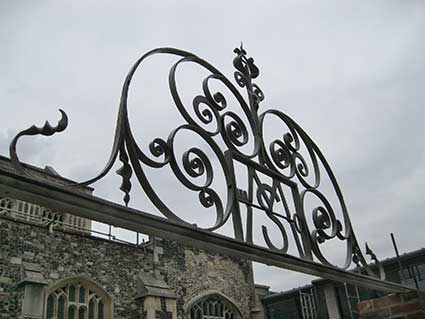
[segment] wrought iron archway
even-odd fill
[[[405,290],[400,286],[385,282],[383,270],[374,253],[366,246],[366,252],[377,265],[377,273],[368,265],[355,236],[341,190],[329,164],[316,144],[294,120],[281,111],[273,109],[260,110],[260,105],[264,98],[263,92],[255,82],[260,72],[254,61],[242,47],[234,49],[236,56],[233,60],[235,85],[210,63],[189,52],[171,48],[161,48],[150,51],[141,57],[131,69],[125,80],[122,91],[112,152],[103,170],[97,176],[77,185],[89,185],[101,179],[109,172],[118,158],[123,166],[116,172],[123,178],[120,188],[124,193],[124,203],[128,206],[132,187],[131,178],[133,174],[149,198],[166,219],[157,220],[154,216],[140,212],[134,216],[127,215],[133,210],[85,197],[88,206],[78,212],[69,204],[81,206],[72,190],[73,184],[65,188],[59,187],[54,190],[71,196],[65,205],[79,215],[94,219],[114,219],[111,223],[152,233],[157,229],[165,231],[164,235],[188,243],[194,241],[204,247],[224,250],[243,257],[333,279],[391,290]],[[166,138],[159,137],[152,140],[147,154],[137,143],[130,126],[127,103],[130,84],[140,65],[149,57],[158,54],[174,55],[180,58],[170,69],[168,79],[170,91],[176,107],[185,122],[170,132]],[[206,208],[215,208],[216,220],[213,226],[202,229],[183,220],[163,200],[155,191],[145,172],[145,168],[157,168],[170,167],[178,181],[189,190],[195,192],[201,205]],[[19,179],[25,177],[20,192],[37,200],[45,201],[53,194],[48,181],[37,181],[38,187],[51,189],[47,193],[41,190],[35,195],[30,193],[26,187],[35,181],[19,160],[16,150],[17,143],[23,135],[51,135],[66,130],[68,119],[66,113],[60,109],[62,117],[56,127],[47,123],[42,127],[33,126],[19,133],[12,141],[10,147],[11,160],[19,174]],[[202,93],[193,98],[190,113],[187,105],[182,102],[176,82],[176,70],[188,63],[195,63],[210,73],[202,82]],[[206,152],[197,147],[189,147],[179,159],[175,152],[175,137],[182,131],[188,131],[200,137],[208,146],[220,164],[226,183],[226,196],[220,197],[212,185],[215,176],[213,166]],[[268,249],[255,245],[252,234],[252,208],[261,210],[279,230],[282,243],[281,247],[276,246],[266,226],[262,226],[262,233]],[[321,244],[334,240],[344,241],[346,248],[345,262],[341,270],[332,264],[321,251]],[[287,126],[280,139],[265,141],[264,130],[266,119],[273,117]],[[228,99],[223,91],[213,91],[210,84],[214,81],[220,82],[237,102],[244,119],[235,112],[228,109]],[[248,173],[248,188],[239,189],[234,170],[234,163],[244,166]],[[332,204],[321,191],[321,180],[325,174],[330,181],[338,202]],[[212,232],[226,224],[231,215],[233,220],[234,238],[225,238]],[[375,279],[344,271],[354,262]],[[310,211],[306,211],[305,201],[310,195],[322,202]],[[288,233],[293,236],[298,256],[288,255]],[[108,216],[97,211],[96,205],[106,205],[115,213]],[[241,206],[247,211],[247,222],[244,230],[241,214]],[[288,193],[295,204],[292,210],[286,205]],[[132,218],[138,218],[138,227],[130,223]],[[195,234],[195,238],[187,238],[188,229]],[[284,214],[277,212],[277,205],[282,205]],[[252,149],[248,152],[242,147],[252,144]],[[225,150],[218,145],[217,138],[225,145]],[[267,176],[271,182],[264,182],[260,176]],[[335,209],[341,210],[342,218],[338,218]],[[9,181],[9,186],[17,188],[18,184]],[[240,89],[246,90],[246,98],[240,93]],[[177,234],[169,234],[171,228]],[[52,205],[62,205],[56,201]]]

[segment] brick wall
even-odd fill
[[[371,300],[362,301],[357,306],[362,319],[411,319],[425,319],[425,293],[413,291],[405,294],[394,294]]]

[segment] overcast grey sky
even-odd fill
[[[69,114],[70,124],[66,132],[50,138],[38,138],[24,141],[19,148],[22,160],[37,165],[52,165],[63,175],[80,181],[92,176],[102,168],[110,151],[122,83],[133,62],[143,53],[155,47],[170,46],[190,51],[206,59],[231,78],[233,50],[242,40],[249,54],[254,57],[262,73],[256,81],[267,96],[261,109],[278,108],[299,122],[321,148],[331,165],[343,191],[357,237],[362,245],[367,240],[380,258],[394,256],[389,233],[395,232],[401,253],[424,247],[425,201],[425,107],[425,1],[118,1],[0,1],[0,104],[2,124],[0,128],[0,154],[7,155],[9,141],[20,129],[49,120],[54,124],[59,117],[58,106]],[[172,109],[166,85],[166,73],[170,59],[154,63],[138,74],[132,90],[130,116],[137,137],[144,143],[157,136],[164,137],[180,120]],[[288,289],[308,282],[310,278],[286,271],[257,266],[255,276],[258,283],[271,285],[274,290]],[[97,186],[96,195],[119,201],[123,195],[118,191],[119,177],[112,176]],[[187,87],[196,82],[189,71],[181,77]],[[185,206],[177,195],[169,194],[171,202]],[[168,178],[161,172],[156,179],[163,182]]]

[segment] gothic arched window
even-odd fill
[[[79,277],[77,278],[68,278],[56,284],[48,290],[49,291],[46,302],[46,319],[112,319],[112,298],[100,286],[89,280]]]
[[[189,307],[190,319],[240,319],[241,317],[240,313],[236,306],[232,303],[226,298],[220,294],[216,293],[211,293],[200,297],[191,303]]]

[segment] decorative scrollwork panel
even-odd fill
[[[163,216],[170,220],[196,227],[181,217],[154,188],[151,174],[147,174],[148,170],[167,169],[172,173],[173,179],[194,196],[194,200],[209,212],[214,211],[214,224],[205,228],[211,231],[220,230],[232,216],[235,239],[257,244],[254,237],[252,207],[259,209],[279,234],[280,245],[272,238],[270,229],[263,225],[261,229],[262,238],[268,248],[285,255],[295,247],[298,257],[331,265],[322,250],[325,242],[338,241],[345,243],[345,261],[342,268],[348,268],[353,260],[356,265],[362,265],[370,275],[374,275],[362,254],[354,234],[342,193],[330,166],[316,144],[294,120],[281,111],[273,109],[261,110],[260,104],[264,102],[265,96],[259,85],[255,82],[261,71],[242,46],[234,50],[233,65],[236,69],[231,80],[208,62],[189,52],[171,48],[154,49],[141,57],[130,70],[123,85],[113,146],[109,159],[100,173],[94,177],[77,185],[90,185],[103,178],[118,160],[122,163],[117,172],[122,178],[120,188],[124,195],[123,201],[127,206],[131,201],[131,193],[137,181],[147,196]],[[128,96],[133,77],[145,60],[154,55],[173,55],[178,60],[171,65],[168,74],[168,86],[174,106],[181,116],[182,122],[166,136],[158,136],[142,147],[138,143],[130,124],[128,109]],[[193,95],[190,103],[183,101],[178,85],[178,70],[190,64],[197,65],[208,73],[199,85],[202,93]],[[62,117],[57,126],[52,126],[48,122],[41,128],[34,126],[19,133],[12,141],[10,151],[12,161],[19,172],[26,173],[16,153],[16,145],[22,136],[39,134],[47,136],[64,131],[68,122],[66,114],[61,110]],[[246,189],[240,189],[237,183],[240,179],[234,167],[235,161],[246,165],[248,180]],[[182,147],[178,143],[178,136],[184,133],[190,134],[203,142],[204,148],[193,145]],[[336,201],[325,195],[323,184],[324,177],[329,181]],[[271,119],[280,123],[281,132],[267,124]],[[225,189],[216,189],[218,175],[222,176]],[[312,197],[320,203],[310,209],[306,202]],[[241,209],[247,208],[246,222],[242,220]],[[368,247],[367,252],[376,261],[376,257]],[[273,138],[267,131],[273,128]],[[287,206],[289,201],[293,203],[292,207]],[[204,212],[195,212],[200,215]]]

